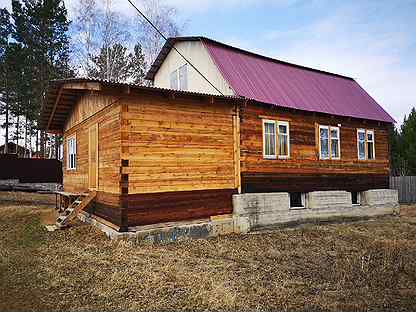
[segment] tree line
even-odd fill
[[[404,117],[403,123],[399,129],[393,128],[390,135],[391,161],[392,175],[399,176],[416,176],[416,109],[413,107],[409,115]]]
[[[58,157],[58,153],[61,137],[57,135],[51,135],[37,129],[37,121],[46,96],[46,91],[51,80],[78,77],[96,78],[116,82],[127,82],[139,84],[145,84],[144,76],[163,44],[158,34],[138,16],[134,17],[124,15],[114,8],[118,1],[106,0],[78,0],[70,20],[64,0],[11,0],[11,10],[0,9],[0,108],[1,126],[4,130],[5,144],[5,153],[9,142],[14,142],[34,151],[39,157]],[[176,9],[159,0],[138,0],[138,3],[147,16],[168,36],[178,36],[184,28],[184,24],[179,24]]]

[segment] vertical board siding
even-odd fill
[[[399,176],[397,177],[390,177],[390,188],[398,190],[399,200],[399,202],[404,203],[416,203],[416,176]]]

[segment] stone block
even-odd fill
[[[351,193],[346,191],[314,191],[316,192],[311,192],[307,194],[307,207],[311,209],[324,209],[333,208],[352,207],[352,202]]]
[[[290,206],[290,201],[288,193],[250,193],[244,194],[233,195],[233,208],[234,214],[241,216],[242,215],[253,215],[270,212],[283,211],[288,210]]]
[[[237,233],[245,234],[249,232],[250,230],[250,221],[249,217],[244,217],[234,216],[234,232]]]
[[[398,191],[393,189],[375,189],[371,190],[365,191],[361,193],[361,204],[366,205],[372,206],[381,205],[391,204],[392,205],[398,205]]]

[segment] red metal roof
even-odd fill
[[[394,119],[352,78],[347,77],[276,60],[242,50],[205,38],[199,38],[204,44],[212,58],[236,95],[262,102],[295,109],[339,115],[394,123]]]

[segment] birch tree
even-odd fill
[[[152,22],[165,36],[170,37],[179,36],[184,29],[186,25],[179,22],[178,16],[176,8],[169,5],[162,0],[141,0],[143,12]],[[163,39],[157,31],[146,21],[140,16],[135,17],[135,23],[138,35],[138,40],[142,45],[146,59],[147,64],[151,65],[154,61],[159,53],[164,43]]]

